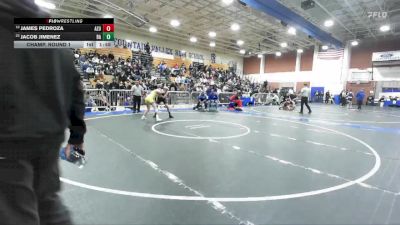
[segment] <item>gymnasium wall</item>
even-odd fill
[[[371,68],[372,62],[372,52],[391,51],[400,50],[400,41],[398,40],[390,40],[380,39],[380,41],[372,40],[361,41],[358,46],[354,47],[352,47],[351,52],[350,64],[350,68],[354,68],[363,69]]]
[[[244,58],[244,62],[243,63],[244,67],[243,68],[243,74],[252,74],[259,73],[260,69],[260,64],[261,59],[256,56],[250,56],[252,57],[248,57]]]
[[[295,71],[296,61],[296,52],[286,52],[288,53],[283,53],[282,56],[278,57],[274,55],[266,55],[265,60],[265,73],[287,72],[293,72]]]
[[[374,80],[381,81],[400,81],[400,66],[393,66],[389,67],[377,67],[373,68],[373,76]]]
[[[296,64],[296,56],[297,52],[291,52],[283,53],[281,57],[277,57],[273,54],[265,56],[265,73],[288,72],[294,72]],[[243,64],[243,68],[244,74],[255,74],[259,73],[260,63],[259,57],[253,56],[245,58]],[[314,48],[312,47],[303,51],[305,52],[301,54],[300,71],[312,71],[313,64],[313,60]]]
[[[353,72],[370,72],[370,77],[375,81],[400,81],[400,66],[394,66],[376,67],[372,68],[372,53],[375,52],[393,51],[400,50],[400,41],[396,40],[388,40],[382,39],[379,41],[373,40],[369,40],[363,41],[357,46],[352,48],[351,56],[349,74],[349,78]],[[376,90],[378,95],[382,95],[380,88]]]
[[[311,86],[320,86],[335,93],[339,92],[346,87],[346,82],[350,77],[353,71],[373,71],[373,79],[379,81],[400,81],[400,66],[390,67],[383,67],[371,69],[372,63],[372,53],[382,51],[391,51],[400,50],[400,41],[396,40],[385,40],[384,38],[382,42],[367,40],[360,41],[360,44],[345,50],[350,52],[348,60],[323,60],[313,57],[313,49],[306,50],[302,55],[299,72],[293,72],[293,59],[291,55],[287,56],[288,53],[284,53],[281,58],[288,60],[286,66],[285,63],[281,63],[272,56],[267,56],[266,65],[266,70],[264,74],[250,74],[253,79],[262,81],[267,80],[271,82],[302,82],[307,81],[311,82]],[[268,69],[268,59],[270,59],[269,67]],[[243,67],[247,68],[247,62]]]
[[[313,65],[314,47],[304,50],[304,51],[301,56],[300,67],[300,71],[312,71]]]

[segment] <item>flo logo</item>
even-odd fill
[[[388,16],[388,12],[372,11],[374,12],[367,12],[368,18],[373,19],[386,19]]]

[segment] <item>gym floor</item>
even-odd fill
[[[167,114],[161,113],[162,122],[156,123],[150,115],[146,121],[140,119],[141,114],[123,113],[100,113],[87,116],[88,132],[85,139],[88,162],[83,169],[63,161],[61,165],[63,186],[62,197],[71,211],[76,224],[400,224],[400,146],[400,110],[395,108],[364,107],[362,111],[332,105],[312,104],[313,113],[301,115],[296,112],[279,111],[277,106],[245,108],[243,112],[230,112],[222,110],[216,113],[200,112],[188,110],[173,111],[174,119],[167,119]]]

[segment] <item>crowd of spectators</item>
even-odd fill
[[[90,88],[110,90],[115,89],[119,89],[130,90],[134,81],[140,80],[143,87],[147,90],[151,90],[156,88],[158,84],[166,85],[172,91],[200,91],[205,90],[211,87],[218,92],[228,92],[239,91],[250,95],[259,92],[265,92],[266,87],[259,83],[253,82],[236,74],[232,69],[225,70],[220,68],[215,68],[210,65],[194,64],[187,66],[183,63],[169,68],[163,60],[157,65],[153,67],[153,60],[149,49],[145,48],[147,51],[132,52],[133,57],[125,59],[119,57],[117,58],[112,54],[100,54],[95,51],[90,51],[82,54],[79,50],[75,50],[75,65],[81,70],[83,78],[92,80],[93,84]],[[105,75],[112,75],[112,81],[105,80]]]
[[[75,61],[74,62],[77,68],[81,71],[83,78],[88,80],[91,79],[95,81],[95,88],[100,89],[128,89],[131,85],[132,81],[138,80],[142,80],[150,78],[151,67],[153,59],[150,53],[140,51],[133,54],[131,58],[124,59],[120,57],[116,58],[113,54],[100,54],[95,51],[90,51],[82,54],[80,50],[74,50]],[[105,80],[105,75],[113,76],[112,83]]]
[[[131,90],[134,82],[139,80],[141,85],[146,90],[151,90],[155,89],[161,84],[168,87],[170,91],[177,91],[200,92],[212,89],[217,93],[226,92],[238,92],[243,96],[251,96],[256,93],[270,93],[272,97],[279,96],[281,100],[286,96],[290,96],[289,90],[284,89],[271,91],[268,87],[268,82],[261,83],[252,81],[242,76],[237,75],[232,68],[227,69],[217,68],[210,65],[204,65],[200,63],[193,63],[189,65],[181,64],[170,67],[163,61],[153,66],[153,58],[150,51],[150,47],[147,43],[143,51],[132,52],[132,56],[125,59],[120,57],[115,57],[112,53],[106,54],[100,54],[95,51],[90,51],[82,53],[79,49],[74,51],[75,58],[74,62],[76,66],[81,72],[84,79],[93,81],[85,88],[91,88],[109,90]],[[322,91],[314,94],[311,99],[316,102],[334,103],[333,96],[329,91],[324,94]],[[340,104],[344,106],[351,102],[354,96],[351,91],[345,90],[339,94]],[[390,96],[379,100],[399,100],[398,97]],[[111,76],[113,79],[105,79],[106,75]],[[369,96],[371,102],[373,102],[373,96]]]
[[[267,91],[266,86],[261,83],[253,82],[248,79],[238,75],[231,69],[225,70],[221,68],[215,68],[210,65],[194,65],[192,64],[186,69],[183,63],[180,67],[176,66],[175,68],[175,72],[172,76],[171,82],[169,87],[171,91],[178,90],[185,90],[190,92],[194,91],[199,92],[204,91],[211,87],[218,93],[225,92],[229,92],[238,91],[244,94],[253,95],[251,94]],[[185,76],[185,72],[188,68],[187,74]]]

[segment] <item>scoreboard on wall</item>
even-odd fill
[[[14,40],[14,48],[34,49],[51,48],[110,48],[114,47],[114,18],[14,18],[15,31]]]

